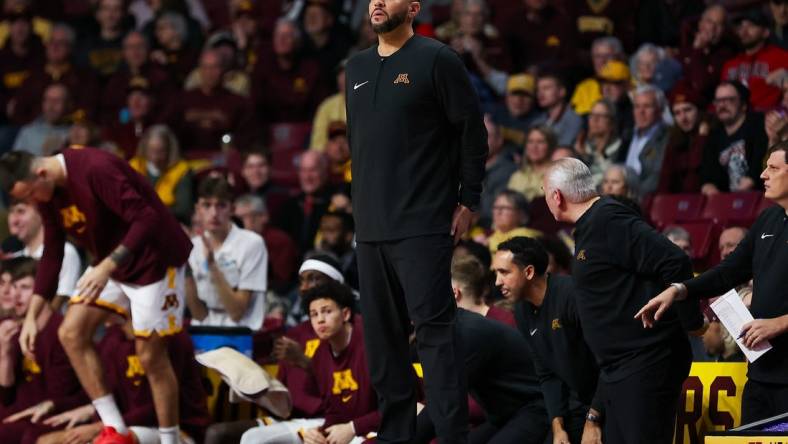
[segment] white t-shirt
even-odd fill
[[[234,322],[225,310],[210,277],[205,257],[203,241],[199,236],[192,238],[193,248],[190,254],[189,263],[196,283],[197,295],[208,307],[208,316],[201,321],[192,320],[192,325],[246,327],[256,331],[262,327],[264,315],[264,304],[267,281],[268,258],[264,241],[261,236],[249,230],[239,228],[233,224],[227,237],[219,249],[214,254],[214,260],[232,289],[251,291],[250,305],[240,321]]]
[[[81,274],[82,266],[80,257],[75,247],[71,243],[66,242],[64,248],[64,255],[59,276],[58,285],[56,295],[70,297],[75,293],[76,284]],[[17,253],[18,256],[27,257],[32,257],[33,259],[40,260],[43,254],[44,247],[42,243],[35,251],[31,251],[26,247]]]

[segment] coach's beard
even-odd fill
[[[405,22],[407,15],[407,9],[401,13],[388,16],[388,19],[381,23],[377,24],[372,23],[370,17],[370,23],[373,31],[377,34],[384,34],[392,31],[398,27]]]

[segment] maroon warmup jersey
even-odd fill
[[[495,306],[490,306],[490,307],[485,317],[501,322],[513,328],[517,328],[516,325],[513,313],[505,309]]]
[[[312,358],[313,371],[316,376],[318,387],[326,408],[324,428],[336,424],[352,421],[357,435],[362,436],[378,429],[380,418],[377,408],[377,397],[372,387],[368,370],[363,341],[363,328],[355,322],[349,345],[335,357],[328,343],[322,341]]]
[[[35,288],[35,293],[51,300],[56,290],[63,256],[65,237],[69,235],[91,254],[97,264],[121,244],[130,250],[132,257],[114,271],[111,277],[120,282],[138,285],[146,285],[162,279],[168,267],[178,267],[186,263],[192,244],[174,217],[161,201],[147,180],[137,173],[122,159],[110,153],[98,149],[73,147],[63,151],[67,175],[65,186],[56,188],[53,198],[39,207],[45,229],[44,252],[39,264]]]
[[[55,403],[54,413],[58,413],[77,407],[86,403],[88,399],[83,392],[79,381],[58,338],[57,332],[63,318],[60,314],[54,313],[44,327],[36,337],[34,351],[34,358],[24,357],[19,347],[18,335],[13,339],[16,349],[14,356],[18,357],[15,386],[7,388],[0,388],[0,402],[3,406],[3,414],[6,416],[25,409],[45,400],[51,400]]]
[[[292,417],[309,418],[322,416],[324,406],[314,377],[310,372],[284,361],[279,361],[277,377],[289,390],[293,404]],[[307,357],[312,358],[320,343],[309,321],[307,320],[288,330],[285,335],[299,343]]]
[[[127,339],[120,327],[109,328],[101,344],[101,357],[108,383],[112,390],[126,423],[131,426],[157,427],[157,420],[152,396],[145,372],[136,353],[134,341]],[[179,417],[180,427],[198,442],[202,442],[205,431],[211,420],[206,403],[206,395],[201,379],[200,368],[194,358],[194,349],[188,334],[182,332],[167,338],[169,357],[179,381]]]

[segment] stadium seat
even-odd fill
[[[693,221],[698,220],[702,210],[706,198],[701,194],[661,194],[654,197],[649,212],[649,218],[656,227],[660,228],[680,222]]]
[[[287,150],[296,147],[303,149],[307,148],[309,144],[309,139],[311,132],[311,123],[307,122],[293,122],[291,123],[278,123],[270,125],[270,134],[269,145],[272,151],[276,152],[280,150]]]
[[[297,158],[305,151],[298,146],[291,146],[291,147],[278,149],[272,152],[272,160],[271,177],[272,181],[282,186],[290,188],[298,188]]]
[[[762,192],[741,192],[739,193],[721,193],[714,195],[708,196],[702,212],[700,216],[701,219],[712,221],[716,223],[724,224],[731,220],[748,221],[754,220],[757,216],[757,210],[761,200]]]

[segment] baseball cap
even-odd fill
[[[700,95],[694,90],[682,82],[675,86],[669,95],[669,99],[671,106],[682,103],[689,103],[694,105],[699,108],[703,108],[703,101]]]
[[[770,22],[768,17],[761,8],[751,8],[734,18],[734,24],[737,25],[744,21],[748,21],[760,27],[770,27]]]
[[[535,81],[533,76],[529,74],[516,74],[510,76],[507,81],[506,90],[507,94],[520,93],[525,93],[531,95],[533,95],[535,91]]]
[[[603,66],[598,75],[599,80],[611,82],[628,82],[631,78],[630,70],[626,63],[618,60],[610,60]]]

